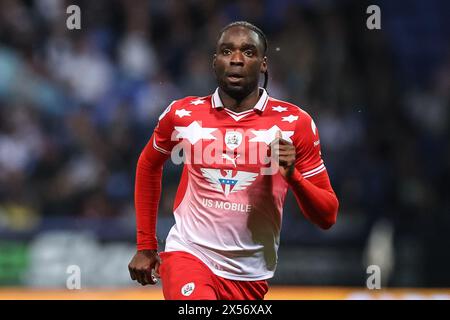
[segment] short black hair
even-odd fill
[[[237,21],[230,23],[223,28],[222,29],[219,34],[217,40],[221,37],[224,32],[232,27],[237,27],[235,26],[244,27],[257,33],[264,46],[264,50],[263,55],[266,55],[266,53],[268,49],[268,43],[267,38],[263,31],[252,23],[245,21]],[[264,84],[263,86],[265,90],[267,88],[268,80],[268,72],[267,69],[264,75],[265,79],[264,80]]]

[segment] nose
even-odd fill
[[[242,53],[238,50],[234,52],[233,53],[230,60],[230,64],[233,65],[238,65],[243,66],[244,62],[244,58]]]

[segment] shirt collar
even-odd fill
[[[257,111],[263,112],[267,104],[269,96],[268,95],[267,91],[263,88],[258,88],[263,91],[258,101],[253,108],[255,110],[259,110]],[[215,108],[224,108],[223,104],[220,98],[218,91],[219,88],[216,88],[216,89],[212,96],[211,103],[212,107]]]

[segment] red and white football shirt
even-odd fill
[[[269,97],[265,89],[260,89],[262,94],[253,109],[239,113],[224,108],[217,90],[212,95],[204,97],[188,97],[172,102],[160,117],[154,133],[153,147],[160,152],[171,155],[173,161],[180,164],[183,159],[184,168],[174,204],[175,225],[171,229],[167,238],[165,251],[183,251],[193,254],[205,263],[217,275],[228,279],[247,281],[271,278],[276,268],[284,199],[287,192],[288,185],[277,170],[271,170],[267,149],[280,130],[284,139],[293,143],[296,150],[296,167],[306,179],[326,170],[321,156],[319,134],[312,118],[304,111],[295,105]]]

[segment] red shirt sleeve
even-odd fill
[[[306,112],[301,111],[297,122],[293,140],[296,151],[296,156],[295,169],[288,182],[303,213],[310,221],[324,229],[330,228],[336,221],[339,204],[337,197],[332,188],[326,168],[321,156],[320,141],[318,130],[312,118]]]
[[[156,228],[157,214],[160,197],[163,166],[164,162],[169,158],[169,155],[160,152],[155,149],[153,145],[154,139],[154,133],[149,142],[144,149],[139,158],[136,171],[135,192],[136,225],[137,227],[137,250],[152,249],[157,249]]]
[[[310,178],[304,178],[296,168],[288,182],[302,211],[306,218],[323,229],[328,229],[335,224],[336,221],[339,204],[338,200],[331,186],[328,175],[325,170]]]
[[[136,216],[137,238],[137,250],[152,249],[157,249],[156,227],[158,207],[160,198],[163,166],[164,162],[170,157],[170,153],[172,149],[177,142],[172,137],[174,130],[173,113],[172,106],[175,102],[174,100],[165,110],[161,115],[153,134],[145,147],[141,153],[137,164],[135,186],[135,202]]]

